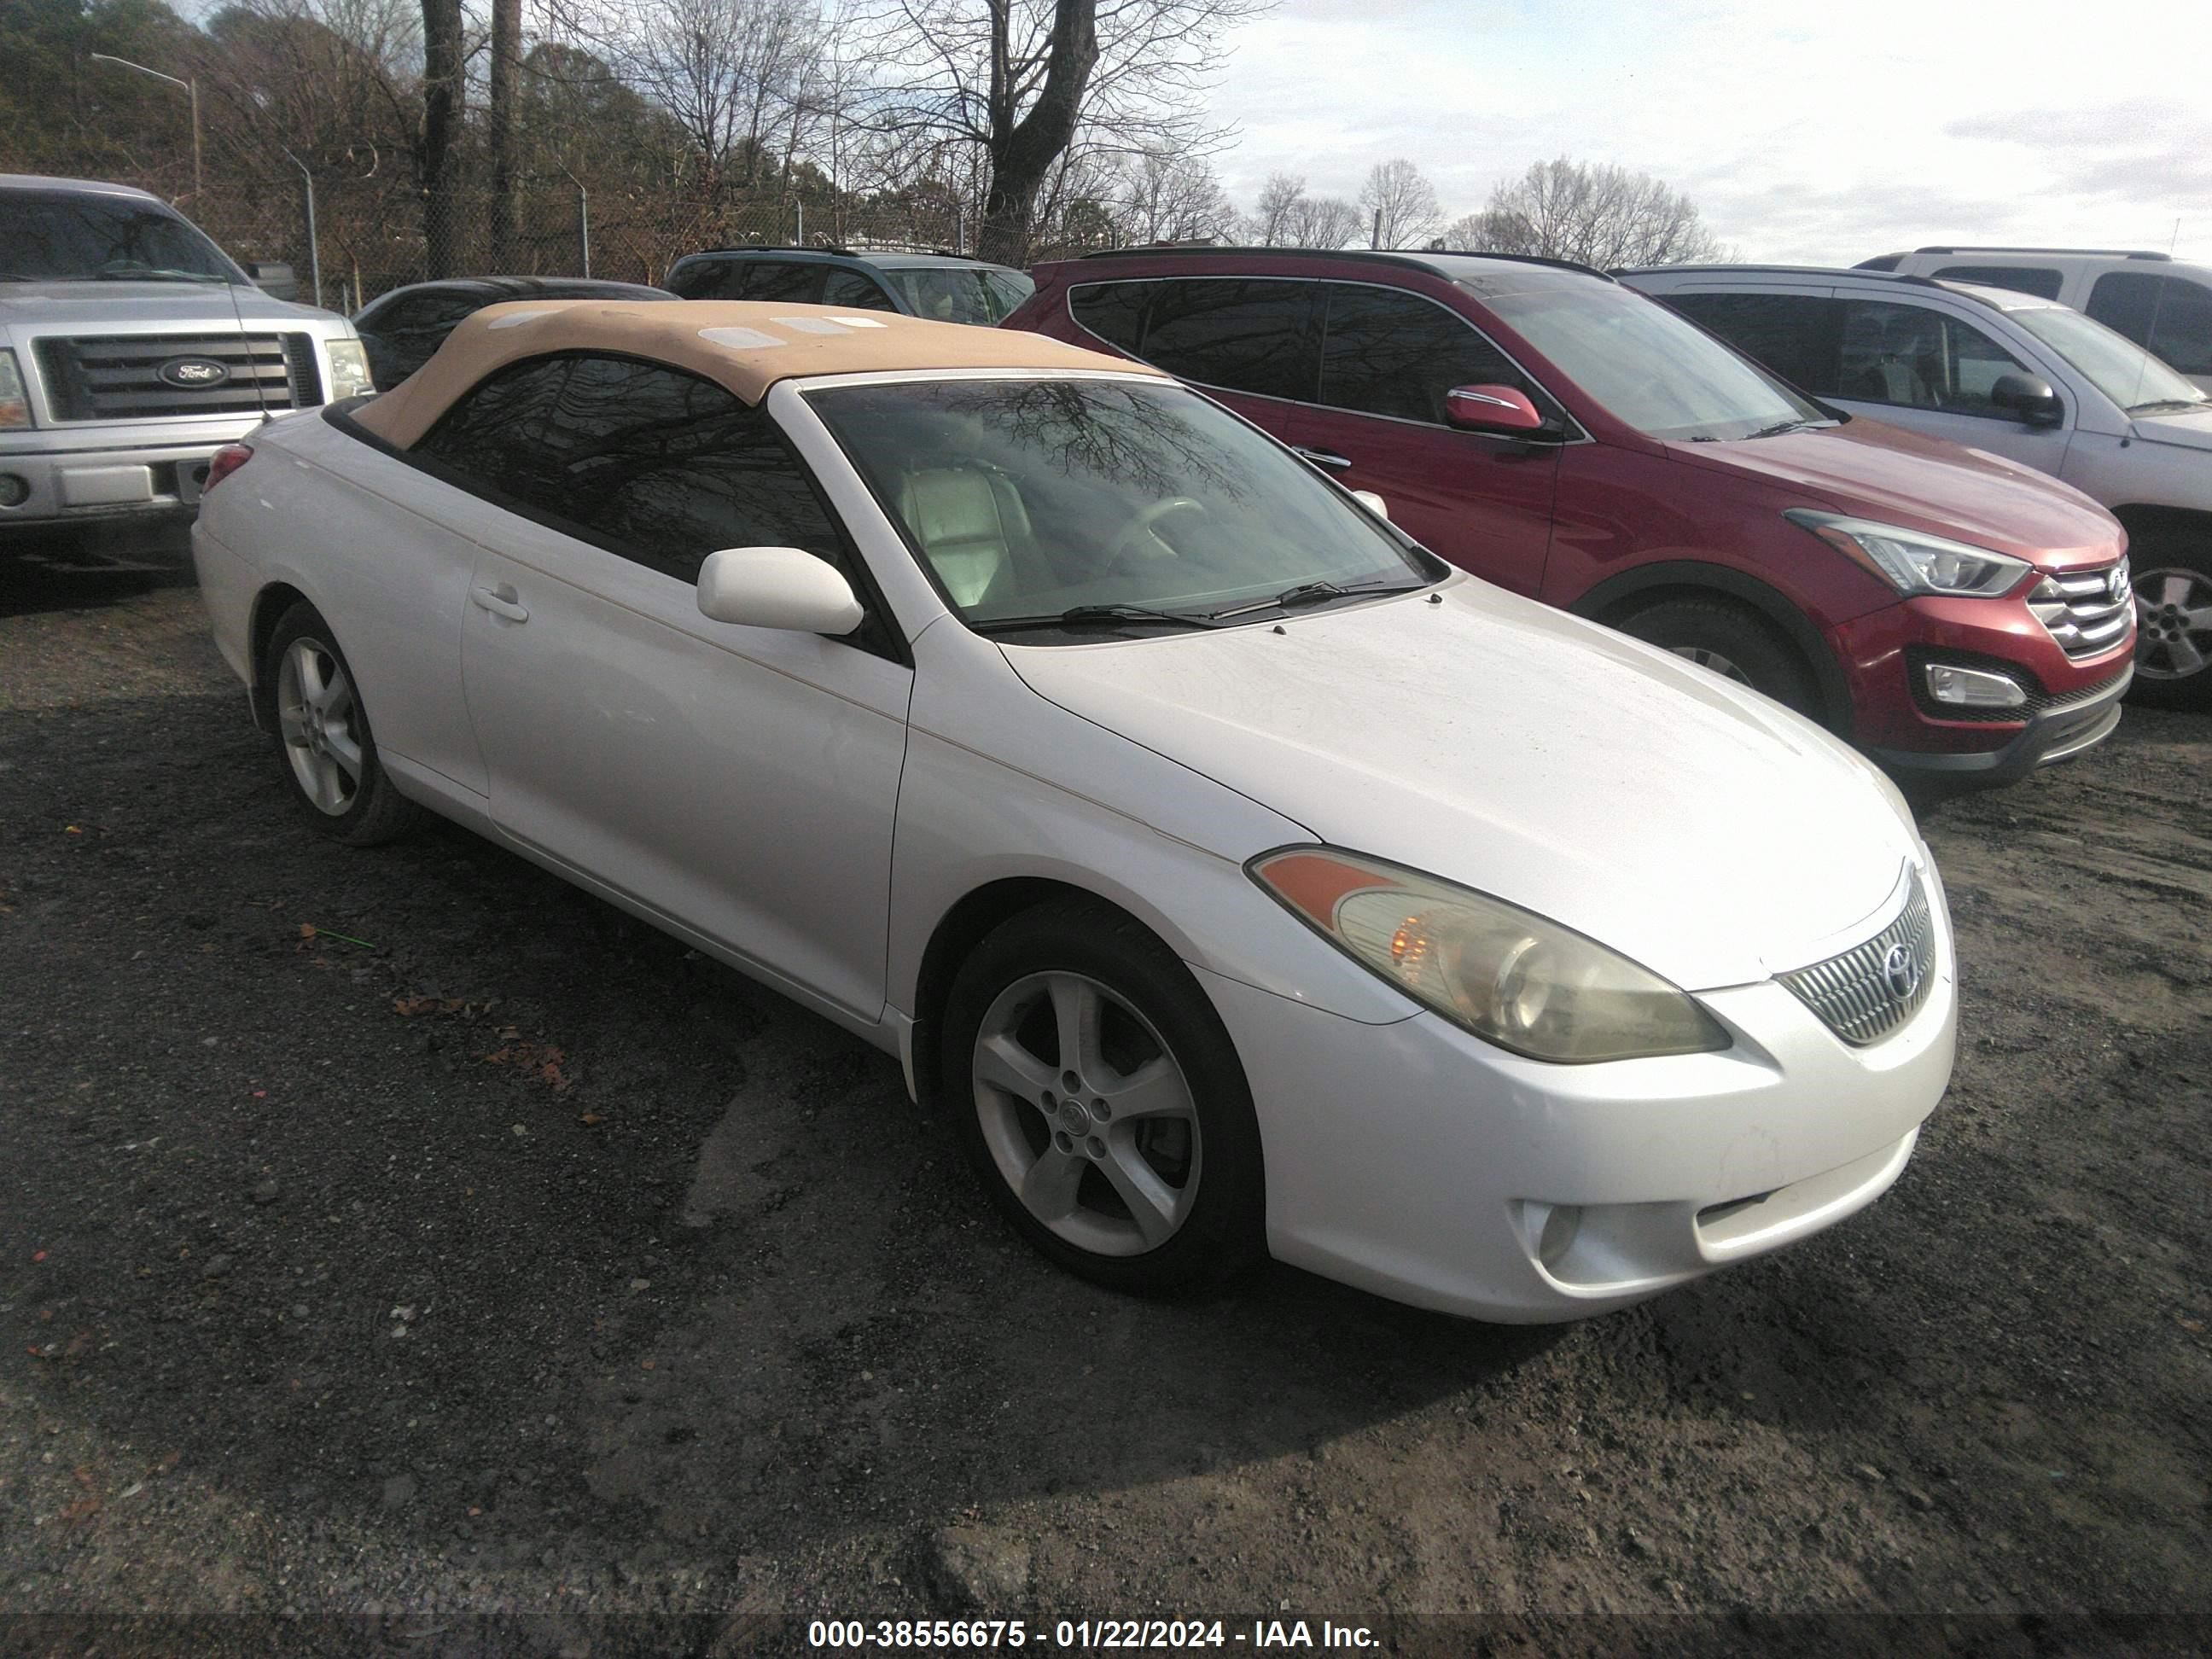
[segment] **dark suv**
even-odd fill
[[[1139,357],[1202,387],[1348,486],[1380,494],[1400,526],[1448,560],[1500,585],[1601,620],[1729,675],[1822,721],[1899,775],[1948,786],[2002,781],[2095,744],[2118,724],[2135,636],[2120,526],[2080,492],[2023,466],[1837,411],[1803,395],[1664,307],[1587,266],[1501,256],[1218,249],[1131,251],[1039,266],[1036,293],[1007,323]]]
[[[890,311],[931,319],[987,325],[998,325],[1030,295],[1034,286],[1029,276],[1011,268],[946,254],[878,252],[860,253],[840,248],[738,247],[686,254],[671,268],[665,286],[684,299],[765,301]]]

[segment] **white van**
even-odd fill
[[[2018,291],[1869,270],[1717,264],[1618,271],[1619,279],[1662,301],[1837,410],[1930,434],[2037,469],[2069,483],[2111,510],[2128,530],[2138,632],[2133,700],[2179,707],[2212,708],[2212,397],[2140,347],[2066,306]]]
[[[2148,349],[2209,391],[2212,391],[2212,267],[2178,261],[2168,254],[2153,252],[1964,246],[1929,246],[1863,261],[1856,269],[1892,271],[2024,292],[2072,307]]]

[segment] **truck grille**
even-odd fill
[[[2071,659],[2099,654],[2122,641],[2134,609],[2128,564],[2124,557],[2117,565],[2044,577],[2028,595],[2028,606]]]
[[[37,340],[36,351],[50,408],[58,421],[118,421],[184,416],[277,412],[323,402],[312,335],[225,333],[52,337]]]
[[[1934,980],[1934,938],[1930,909],[1917,872],[1911,873],[1905,907],[1896,918],[1869,939],[1824,962],[1778,975],[1778,979],[1844,1041],[1855,1046],[1869,1045],[1903,1024],[1924,1003]]]

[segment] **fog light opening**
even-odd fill
[[[1543,1212],[1536,1229],[1536,1253],[1540,1263],[1548,1269],[1557,1267],[1572,1248],[1580,1230],[1583,1212],[1579,1206],[1532,1206]]]
[[[1930,663],[1923,669],[1928,695],[1938,703],[1963,708],[2017,708],[2026,703],[2027,693],[2019,683],[2003,673]]]
[[[31,489],[27,480],[18,475],[9,473],[0,473],[0,507],[14,507],[22,505],[28,498]]]

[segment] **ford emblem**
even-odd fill
[[[1923,969],[1911,951],[1901,943],[1891,947],[1884,959],[1881,971],[1888,988],[1899,1002],[1908,1001],[1918,987]]]
[[[157,377],[167,385],[181,389],[204,389],[221,385],[229,378],[229,369],[222,363],[205,357],[179,357],[161,364],[156,371]]]

